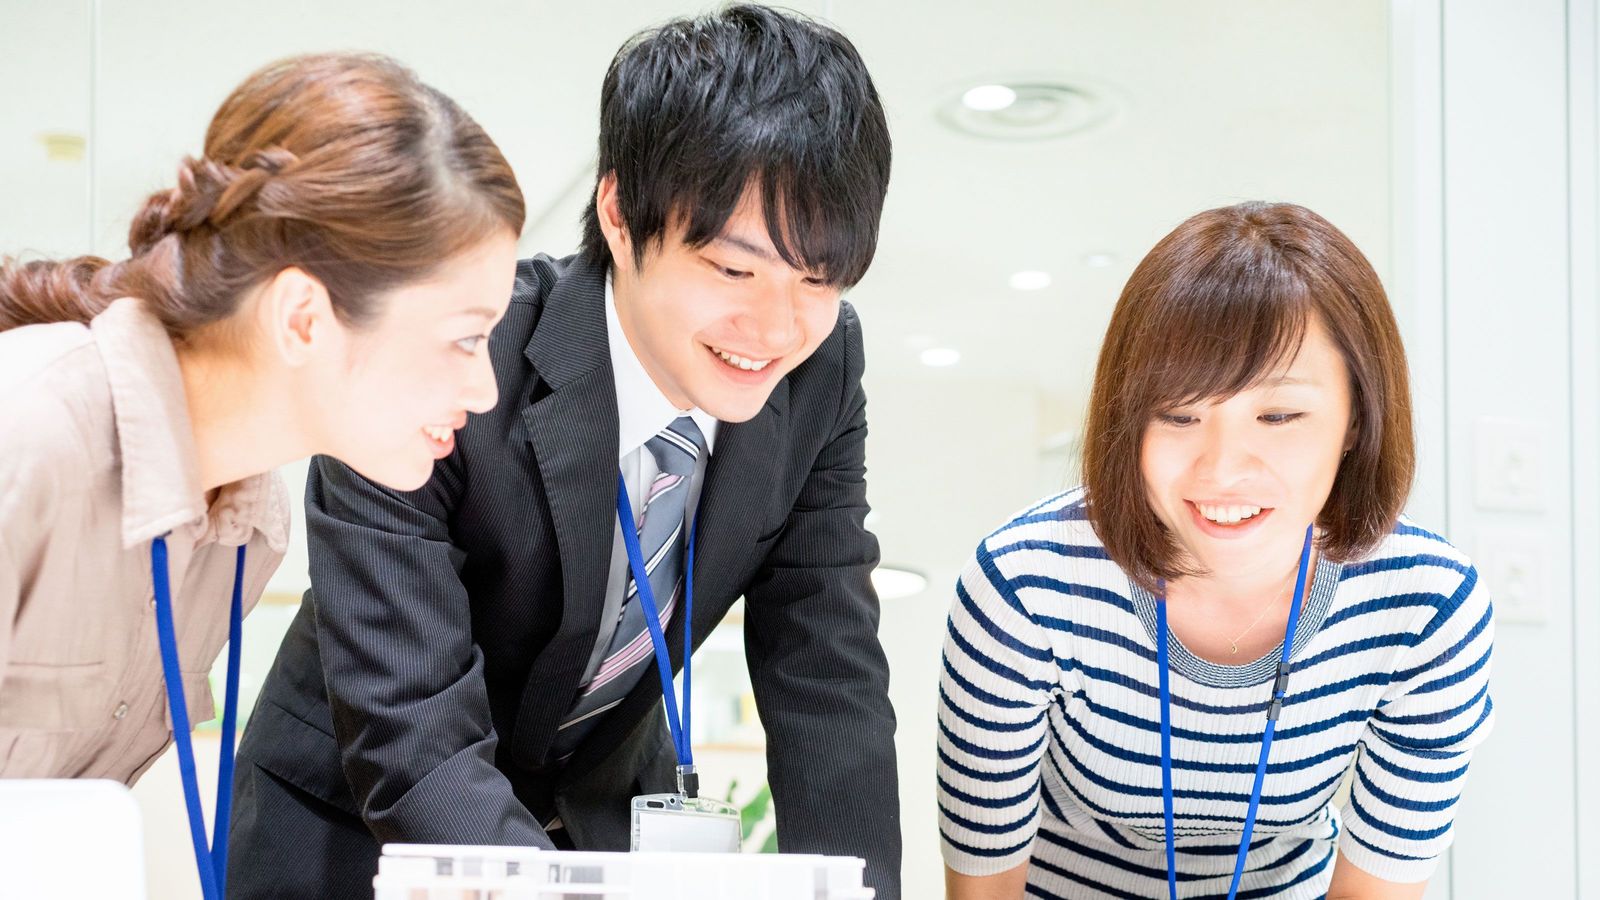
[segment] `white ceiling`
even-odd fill
[[[1384,274],[1389,270],[1388,24],[1385,0],[1012,0],[982,7],[964,0],[802,0],[797,8],[833,20],[856,42],[872,71],[889,113],[897,152],[877,263],[852,296],[867,326],[870,391],[878,408],[902,394],[973,384],[1028,399],[1039,422],[1028,453],[1078,422],[1100,336],[1119,287],[1141,254],[1178,221],[1202,209],[1251,197],[1305,202],[1348,231]],[[89,247],[111,256],[123,251],[126,222],[146,192],[170,184],[174,160],[197,149],[210,113],[230,88],[261,63],[299,51],[358,48],[395,54],[456,98],[483,123],[511,159],[529,201],[526,250],[569,251],[591,182],[598,85],[615,47],[637,29],[696,8],[669,0],[569,3],[461,0],[449,7],[419,0],[281,0],[268,11],[256,3],[177,0],[40,4],[0,0],[0,83],[28,83],[0,107],[0,251],[80,252]],[[1116,111],[1107,125],[1074,138],[999,144],[958,134],[939,123],[934,109],[969,84],[1023,76],[1086,85],[1113,99]],[[48,130],[89,131],[92,156],[80,163],[46,161],[36,134]],[[1032,294],[1010,290],[1007,276],[1021,268],[1049,271],[1054,284]],[[926,369],[916,354],[930,343],[958,349],[962,362],[948,369]],[[1108,267],[1086,266],[1088,254],[1111,254]]]
[[[937,2],[926,16],[905,17],[898,3],[837,3],[838,20],[860,45],[893,114],[897,156],[878,263],[858,291],[878,367],[901,371],[917,365],[904,337],[924,333],[960,349],[969,376],[1018,379],[1069,398],[1082,395],[1114,297],[1141,255],[1180,220],[1203,209],[1244,199],[1286,199],[1308,204],[1341,225],[1386,268],[1388,235],[1387,16],[1383,2],[1282,2],[1278,0],[1210,0],[1206,2],[1000,2],[978,15],[974,3]],[[937,103],[964,84],[1017,72],[1105,86],[1120,100],[1120,112],[1109,126],[1076,138],[1007,146],[950,133],[930,113]],[[1050,271],[1055,284],[1039,293],[1020,294],[1007,287],[1008,274],[1025,268]],[[1117,262],[1099,270],[1084,265],[1086,254],[1113,253]]]
[[[1070,480],[1061,455],[1040,457],[1039,448],[1078,423],[1099,340],[1119,287],[1142,253],[1177,222],[1202,209],[1251,197],[1307,203],[1347,230],[1384,274],[1389,270],[1388,24],[1385,0],[1013,0],[983,7],[963,0],[803,0],[797,8],[833,20],[856,42],[875,77],[890,117],[896,152],[877,263],[851,296],[866,324],[875,449],[936,427],[918,415],[960,413],[976,432],[994,431],[996,415],[1029,417],[1028,437],[1013,436],[992,465],[1041,469],[1040,484]],[[694,9],[674,0],[611,0],[577,3],[459,0],[450,7],[419,0],[280,0],[267,12],[257,3],[184,0],[42,4],[0,0],[0,37],[0,83],[28,83],[0,107],[0,251],[81,252],[89,247],[89,198],[95,206],[94,249],[109,256],[124,252],[126,222],[145,193],[170,183],[175,159],[197,150],[209,115],[231,87],[261,63],[299,51],[358,48],[393,53],[461,102],[499,142],[518,173],[531,211],[524,249],[567,253],[591,183],[598,86],[615,47],[636,29]],[[1078,137],[1027,143],[995,143],[951,132],[934,115],[937,106],[972,83],[1022,76],[1086,85],[1114,99],[1116,112],[1107,125]],[[984,524],[1027,499],[1013,496],[909,523],[892,521],[916,505],[921,475],[874,452],[873,496],[887,547],[900,560],[936,569],[932,546]],[[91,158],[79,163],[46,162],[36,135],[51,129],[91,133]],[[1052,272],[1050,288],[1022,294],[1007,287],[1008,275],[1022,268]],[[917,352],[930,343],[957,349],[962,362],[944,370],[923,367]],[[984,397],[977,409],[937,410],[941,396]],[[1113,264],[1097,269],[1083,263],[1088,254],[1111,254]]]
[[[1080,396],[1115,292],[1143,251],[1186,214],[1244,198],[1293,199],[1316,208],[1352,234],[1384,272],[1388,265],[1387,14],[1383,0],[1097,0],[1002,2],[983,8],[964,0],[936,0],[915,5],[885,0],[808,0],[799,9],[831,18],[853,38],[871,68],[890,114],[897,153],[877,264],[852,297],[866,319],[874,375],[1004,379],[1070,399]],[[478,117],[511,158],[529,200],[529,249],[566,252],[590,182],[599,81],[614,49],[629,33],[687,8],[667,0],[573,3],[460,0],[449,7],[427,2],[282,0],[267,13],[258,4],[144,0],[101,4],[99,74],[94,124],[100,252],[118,251],[127,219],[144,193],[169,182],[173,160],[196,149],[210,112],[233,84],[265,60],[309,49],[362,48],[394,53],[459,100]],[[1109,124],[1080,137],[1007,145],[955,134],[936,121],[934,108],[966,84],[1021,75],[1090,85],[1114,98],[1118,110]],[[0,75],[58,70],[57,125],[83,127],[88,53],[64,52],[59,40],[87,23],[89,6],[0,0],[5,19],[23,24],[0,39],[12,62]],[[907,340],[921,337],[960,350],[963,361],[951,371],[925,373]],[[27,132],[49,88],[7,98],[6,128]],[[1018,269],[1044,269],[1055,277],[1047,290],[1022,295],[1007,287],[1007,276]],[[59,199],[63,164],[37,167]],[[1114,253],[1113,265],[1090,269],[1085,254]],[[9,209],[60,208],[21,196]],[[25,138],[5,146],[39,149]]]

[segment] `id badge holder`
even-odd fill
[[[632,800],[631,850],[635,851],[664,852],[736,853],[741,849],[741,819],[738,809],[729,804],[707,797],[690,797],[681,792],[639,795]]]

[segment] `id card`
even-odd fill
[[[631,847],[632,851],[699,852],[739,852],[741,848],[741,823],[738,809],[726,803],[705,797],[688,799],[681,793],[661,793],[634,797],[632,801],[632,830]]]

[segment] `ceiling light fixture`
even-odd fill
[[[1052,282],[1052,277],[1048,272],[1033,270],[1025,270],[1013,273],[1009,279],[1009,284],[1012,289],[1020,291],[1036,291],[1049,287]]]
[[[887,566],[880,566],[872,571],[871,578],[875,590],[881,600],[895,600],[917,595],[925,590],[928,583],[925,576],[913,570]]]
[[[962,103],[969,109],[981,112],[995,112],[1012,106],[1017,101],[1017,93],[1013,88],[1002,84],[985,84],[969,88],[962,96]]]
[[[930,367],[945,367],[952,366],[960,361],[961,355],[958,350],[946,347],[930,347],[921,352],[920,359],[923,364]]]
[[[1088,132],[1110,121],[1119,107],[1106,89],[1029,76],[1025,78],[971,82],[945,96],[936,109],[936,115],[946,127],[969,136],[1001,141],[1021,141],[1056,138]]]

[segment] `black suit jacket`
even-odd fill
[[[520,263],[512,303],[489,343],[501,397],[494,411],[472,417],[428,484],[413,493],[381,489],[330,458],[314,461],[306,500],[313,589],[282,647],[241,745],[240,756],[361,820],[379,841],[551,845],[540,825],[559,814],[579,849],[627,849],[629,797],[639,791],[670,790],[675,759],[663,725],[660,681],[650,674],[598,725],[564,766],[549,758],[555,730],[574,698],[597,635],[610,563],[616,498],[618,417],[604,315],[604,270],[580,259],[537,257]],[[764,409],[748,423],[721,424],[701,495],[692,641],[698,646],[740,595],[746,596],[745,635],[750,674],[768,743],[769,774],[782,850],[862,856],[879,898],[898,898],[900,847],[896,770],[887,663],[877,636],[879,609],[868,575],[878,560],[877,541],[865,528],[863,348],[855,312],[843,303],[837,326],[814,355],[779,383]],[[666,631],[674,668],[681,668],[682,616]],[[271,827],[269,809],[240,810],[258,827]]]

